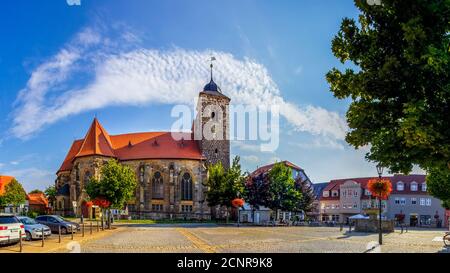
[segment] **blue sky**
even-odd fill
[[[95,114],[110,134],[169,129],[175,118],[169,116],[173,105],[190,101],[209,79],[207,56],[216,55],[216,80],[224,92],[240,103],[258,104],[262,100],[276,100],[284,104],[281,120],[280,145],[275,153],[263,153],[254,148],[259,143],[247,142],[232,143],[232,155],[241,155],[244,169],[251,170],[266,163],[287,159],[304,168],[314,182],[321,182],[336,178],[375,175],[375,167],[364,160],[364,151],[356,151],[342,141],[345,130],[344,115],[349,102],[336,100],[329,91],[325,75],[333,66],[342,67],[330,52],[331,40],[338,30],[343,17],[356,17],[358,13],[352,1],[262,1],[213,1],[81,0],[81,5],[68,5],[66,0],[48,0],[34,1],[19,0],[4,2],[0,11],[0,120],[0,174],[16,176],[27,189],[44,188],[54,182],[55,174],[73,140],[84,136]]]

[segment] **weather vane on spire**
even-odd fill
[[[213,61],[216,61],[216,58],[213,56],[211,56],[210,60],[211,64],[210,62],[211,76],[211,81],[213,81]]]

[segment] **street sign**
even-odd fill
[[[77,207],[77,202],[76,201],[72,201],[72,204],[74,208]]]

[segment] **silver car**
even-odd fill
[[[23,224],[25,228],[26,240],[30,241],[34,239],[41,239],[43,235],[47,237],[51,235],[51,231],[49,227],[45,225],[43,225],[37,222],[33,219],[29,217],[25,217],[21,216],[17,217]]]

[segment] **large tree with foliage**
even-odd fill
[[[276,219],[278,219],[278,210],[291,211],[295,211],[299,210],[299,206],[302,199],[302,195],[301,191],[296,186],[295,181],[293,177],[291,168],[287,167],[284,163],[280,162],[275,164],[269,172],[268,174],[269,182],[268,195],[269,197],[267,201],[265,202],[268,207],[276,211]]]
[[[214,207],[218,205],[226,207],[228,212],[229,212],[232,207],[232,200],[240,196],[241,198],[244,194],[245,188],[245,177],[241,169],[240,159],[237,155],[233,160],[232,166],[226,171],[220,161],[216,164],[209,166],[208,171],[208,179],[206,183],[207,188],[206,199],[209,206]],[[227,221],[229,214],[227,212]]]
[[[91,199],[102,198],[106,200],[111,204],[111,208],[122,209],[126,203],[134,198],[134,193],[137,186],[137,180],[135,172],[128,166],[121,164],[115,160],[110,160],[102,167],[101,172],[100,179],[92,177],[86,188],[87,193]]]
[[[45,189],[44,193],[46,197],[52,205],[54,208],[55,206],[57,191],[55,186],[50,186]]]
[[[336,68],[332,69],[327,75],[327,79],[335,96],[340,99],[352,99],[347,115],[350,130],[346,137],[347,142],[357,148],[370,144],[370,152],[365,156],[371,161],[379,162],[393,172],[409,173],[415,163],[426,169],[438,165],[446,165],[450,167],[450,95],[450,0],[383,0],[379,6],[365,0],[355,0],[355,5],[360,11],[358,22],[350,18],[343,19],[340,29],[332,43],[332,52],[343,63],[352,62],[352,66],[342,71]]]
[[[301,177],[298,177],[295,182],[297,190],[301,191],[302,195],[302,196],[298,205],[298,209],[304,212],[305,214],[312,211],[313,207],[313,204],[315,200],[314,190],[312,185],[310,181]]]
[[[100,179],[92,177],[86,188],[87,193],[91,199],[102,200],[109,204],[109,208],[107,209],[108,215],[108,226],[110,222],[110,208],[122,209],[128,201],[132,200],[137,186],[137,180],[135,172],[128,166],[121,164],[116,160],[111,159],[106,163],[108,164],[103,165],[101,171]],[[103,216],[102,218],[102,224],[103,222]]]
[[[0,195],[0,206],[5,206],[10,205],[17,206],[25,203],[26,199],[26,192],[23,188],[21,184],[15,179],[11,179],[13,180],[7,184],[5,188],[4,194]]]
[[[436,166],[431,168],[430,167],[430,172],[427,178],[427,189],[430,193],[432,195],[442,200],[444,208],[450,209],[450,170],[444,166]]]

